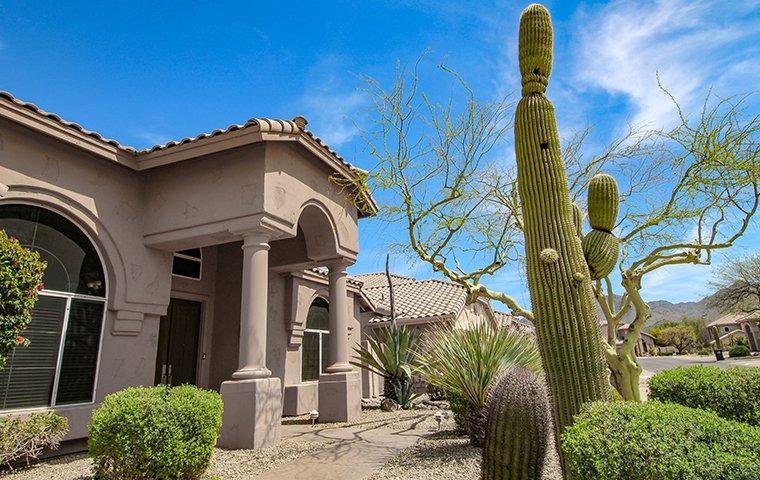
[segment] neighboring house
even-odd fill
[[[727,314],[709,323],[708,328],[717,327],[721,340],[726,344],[736,337],[742,337],[747,339],[750,350],[754,352],[760,351],[760,343],[758,340],[758,334],[760,334],[760,312],[745,313],[743,312],[736,312]]]
[[[0,414],[54,409],[69,419],[70,431],[65,440],[84,440],[92,411],[108,394],[129,386],[188,383],[220,390],[225,406],[219,445],[231,448],[258,448],[277,440],[281,415],[319,409],[321,421],[353,420],[360,415],[361,378],[348,363],[352,346],[361,339],[360,312],[371,308],[358,283],[347,278],[346,269],[358,256],[358,220],[377,211],[372,199],[336,188],[330,176],[358,179],[358,171],[306,129],[304,117],[288,120],[252,119],[243,124],[142,150],[129,148],[10,96],[0,92],[0,227],[37,252],[48,262],[43,288],[26,333],[32,345],[14,351],[0,375]],[[329,273],[310,270],[327,265]]]
[[[642,356],[652,355],[657,353],[657,348],[654,337],[648,333],[642,331],[634,348],[635,355]],[[616,348],[620,348],[622,345],[631,325],[627,323],[622,323],[618,326],[616,340]],[[607,338],[607,329],[608,323],[602,319],[600,322],[600,327],[602,334],[605,339]]]
[[[463,286],[450,282],[441,280],[421,280],[392,274],[397,322],[401,325],[408,325],[421,330],[424,334],[436,328],[467,328],[479,322],[488,321],[510,328],[515,328],[528,332],[532,331],[532,325],[528,322],[505,313],[495,311],[486,299],[481,298],[470,305],[466,305],[467,294]],[[385,273],[370,273],[351,277],[362,283],[361,291],[369,301],[372,307],[362,314],[365,335],[372,336],[375,329],[390,325],[390,290]],[[363,371],[363,396],[374,397],[382,394],[382,381],[375,375]]]

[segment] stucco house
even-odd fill
[[[760,351],[760,345],[758,339],[758,334],[760,334],[760,312],[734,312],[725,315],[709,323],[707,328],[717,328],[721,339],[726,346],[734,337],[742,337],[746,339],[749,345],[750,350],[754,352]]]
[[[645,356],[657,354],[658,348],[656,345],[655,338],[649,333],[642,331],[634,347],[634,353],[638,356]],[[616,348],[619,348],[623,345],[625,338],[629,331],[631,325],[624,322],[618,325],[616,340]],[[600,315],[600,328],[603,336],[606,340],[608,324]]]
[[[435,279],[422,280],[400,275],[392,275],[397,322],[420,330],[423,336],[438,328],[467,328],[479,322],[488,321],[506,328],[512,328],[529,333],[533,331],[532,324],[525,320],[494,309],[488,300],[481,298],[470,305],[466,305],[467,295],[464,287],[448,281]],[[390,287],[385,273],[369,273],[350,277],[361,283],[361,290],[372,307],[361,314],[365,338],[373,335],[376,329],[389,325],[390,321]],[[368,398],[382,395],[382,378],[363,369],[362,374],[363,396]],[[420,390],[424,389],[425,385],[421,378],[416,378],[415,382]]]
[[[349,281],[345,270],[358,256],[358,220],[377,211],[372,197],[340,187],[329,177],[357,178],[357,171],[306,128],[307,119],[279,120],[260,118],[206,134],[141,150],[124,146],[4,93],[0,93],[0,227],[40,253],[49,264],[31,325],[25,333],[32,345],[15,350],[0,375],[0,415],[53,408],[70,420],[69,442],[85,439],[91,412],[107,394],[135,385],[190,383],[220,391],[225,405],[219,445],[230,448],[259,448],[278,440],[281,414],[298,414],[316,408],[324,421],[350,421],[360,416],[361,376],[348,362],[352,345],[360,340],[362,312],[370,308],[358,282]]]

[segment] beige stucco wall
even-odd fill
[[[339,233],[329,252],[331,256],[355,257],[358,247],[357,212],[344,195],[326,178],[331,173],[301,147],[282,142],[254,145],[138,172],[91,155],[73,147],[0,118],[0,203],[31,203],[65,215],[90,236],[102,257],[108,280],[108,309],[105,317],[95,398],[98,403],[108,394],[133,385],[153,385],[160,316],[165,314],[171,295],[204,302],[199,353],[199,385],[216,389],[237,369],[242,268],[240,243],[232,232],[262,223],[263,215],[282,243],[273,242],[272,258],[279,258],[278,269],[269,273],[268,367],[288,385],[300,382],[300,350],[292,342],[292,311],[302,312],[310,288],[297,295],[295,310],[288,289],[292,279],[287,271],[287,255],[293,243],[286,239],[297,234],[300,216],[306,207],[321,212],[318,226],[303,220],[300,242],[309,241],[312,247],[327,242],[321,235],[327,223]],[[203,246],[203,279],[199,281],[171,277],[172,250]],[[71,422],[67,440],[85,437],[93,405],[58,408]],[[351,292],[348,304],[355,317],[349,323],[352,340],[359,337],[358,307]],[[326,291],[326,279],[312,282],[312,291]],[[303,405],[313,402],[307,391]]]

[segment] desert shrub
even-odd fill
[[[629,402],[596,402],[585,405],[562,435],[561,443],[571,477],[575,480],[750,480],[760,478],[760,428],[718,417],[715,413],[674,404],[651,401],[645,403]]]
[[[208,467],[221,423],[222,405],[221,397],[217,392],[198,389],[194,386],[184,385],[177,387],[158,386],[150,388],[142,387],[133,387],[107,396],[102,404],[93,414],[89,432],[89,453],[93,460],[95,477],[102,479],[197,479]]]
[[[736,345],[731,347],[729,351],[729,357],[736,358],[741,357],[745,357],[750,356],[750,351],[748,347],[744,345]]]
[[[724,370],[717,367],[694,366],[663,371],[655,375],[649,380],[650,398],[664,402],[670,402],[694,408],[710,410],[722,417],[755,425],[760,427],[760,368],[737,367]]]
[[[530,369],[537,373],[541,372],[541,360],[535,341],[530,337],[513,329],[492,327],[489,323],[482,322],[468,329],[442,327],[430,336],[420,356],[420,370],[429,384],[436,386],[466,402],[465,411],[469,436],[472,444],[478,446],[482,444],[485,425],[485,407],[491,384],[500,373],[509,367],[520,366]]]
[[[17,346],[25,346],[28,342],[22,335],[23,331],[31,321],[31,311],[37,299],[38,290],[42,289],[42,276],[46,266],[45,262],[41,261],[38,253],[25,248],[14,238],[8,237],[4,231],[0,230],[0,369],[4,366],[7,354]]]
[[[13,416],[0,418],[0,466],[8,467],[20,461],[29,461],[36,458],[45,448],[55,449],[68,431],[68,423],[66,418],[53,413],[37,413],[27,416]]]
[[[456,426],[457,433],[461,435],[467,434],[468,430],[468,403],[463,397],[454,392],[448,391],[450,392],[445,392],[445,398],[449,403]]]

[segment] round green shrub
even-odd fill
[[[694,408],[699,408],[712,411],[724,418],[748,423],[760,427],[760,368],[736,367],[723,370],[717,367],[693,366],[663,371],[655,375],[649,380],[650,398],[664,402],[670,402]]]
[[[741,357],[745,357],[750,356],[750,351],[748,347],[744,345],[737,345],[730,348],[729,353],[729,357],[736,358]]]
[[[561,444],[567,463],[570,475],[574,480],[752,480],[760,478],[760,428],[721,418],[712,412],[654,401],[644,402],[596,402],[585,405],[561,437]]]
[[[132,387],[107,396],[101,406],[94,411],[89,431],[89,452],[94,464],[94,476],[99,479],[198,479],[209,465],[221,423],[222,400],[217,392],[198,389],[194,386],[184,385],[177,387]]]
[[[23,331],[32,320],[31,311],[36,302],[38,291],[42,289],[42,279],[46,263],[41,260],[37,252],[24,248],[15,238],[7,236],[4,231],[0,229],[0,369],[5,365],[6,355],[14,348],[18,346],[26,346],[29,341],[22,336]]]

